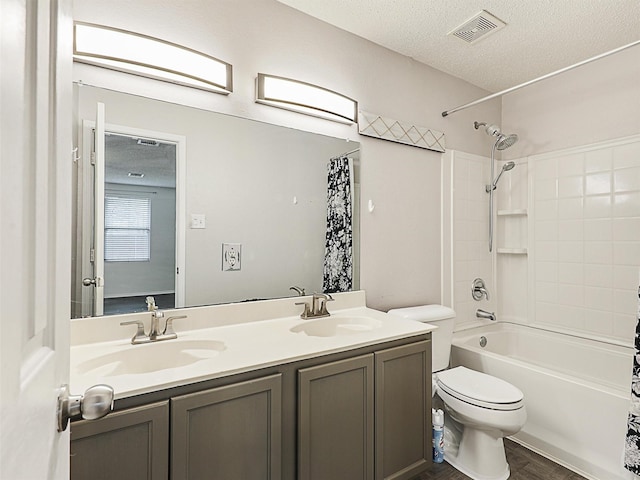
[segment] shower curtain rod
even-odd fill
[[[523,83],[518,85],[484,97],[469,103],[442,112],[442,116],[445,117],[452,113],[456,112],[506,94],[540,81],[554,76],[591,62],[619,52],[626,49],[640,44],[640,40],[638,40],[629,44],[590,58],[572,65]]]
[[[341,156],[346,156],[360,151],[360,148],[358,148],[351,151],[346,152],[340,155]]]

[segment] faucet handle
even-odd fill
[[[309,319],[312,315],[312,311],[311,311],[309,303],[305,302],[296,302],[295,305],[304,305],[304,311],[301,313],[300,318],[305,319]]]
[[[334,301],[334,298],[329,294],[324,294],[322,295],[324,296],[320,297],[320,303],[319,314],[329,316],[330,314],[327,310],[327,305],[326,307],[327,302],[332,301]]]
[[[486,297],[487,302],[489,299],[489,293],[485,286],[484,281],[480,278],[476,278],[472,283],[472,298],[477,301],[481,300],[483,296]]]
[[[167,318],[165,325],[164,332],[163,330],[163,335],[176,335],[177,338],[177,335],[173,328],[173,320],[187,318],[187,315],[182,315],[178,316],[174,316]]]
[[[120,323],[121,326],[136,324],[137,326],[137,330],[135,334],[132,338],[132,344],[143,339],[146,339],[147,337],[145,333],[145,329],[144,324],[142,320],[132,320],[130,321],[125,321]]]

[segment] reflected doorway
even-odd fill
[[[106,132],[105,139],[104,283],[104,298],[103,311],[105,315],[142,311],[146,310],[146,296],[153,295],[159,308],[175,308],[176,236],[176,144],[149,138],[141,138]]]
[[[186,139],[182,136],[127,127],[105,124],[103,156],[84,149],[85,157],[93,160],[84,164],[80,190],[84,199],[82,227],[79,236],[82,254],[79,260],[81,287],[80,304],[72,305],[72,318],[138,312],[147,310],[146,296],[154,296],[157,306],[162,309],[184,307],[184,188],[182,184],[184,178]],[[95,146],[98,151],[100,142],[94,141],[95,122],[83,120],[83,145]]]

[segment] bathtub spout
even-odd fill
[[[476,317],[479,318],[488,319],[492,321],[496,321],[496,317],[494,312],[489,312],[481,309],[477,309],[476,312]]]

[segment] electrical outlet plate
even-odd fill
[[[206,228],[206,215],[204,214],[191,214],[191,228],[194,229],[202,229]]]
[[[241,244],[235,243],[222,243],[222,271],[239,271],[241,268]]]

